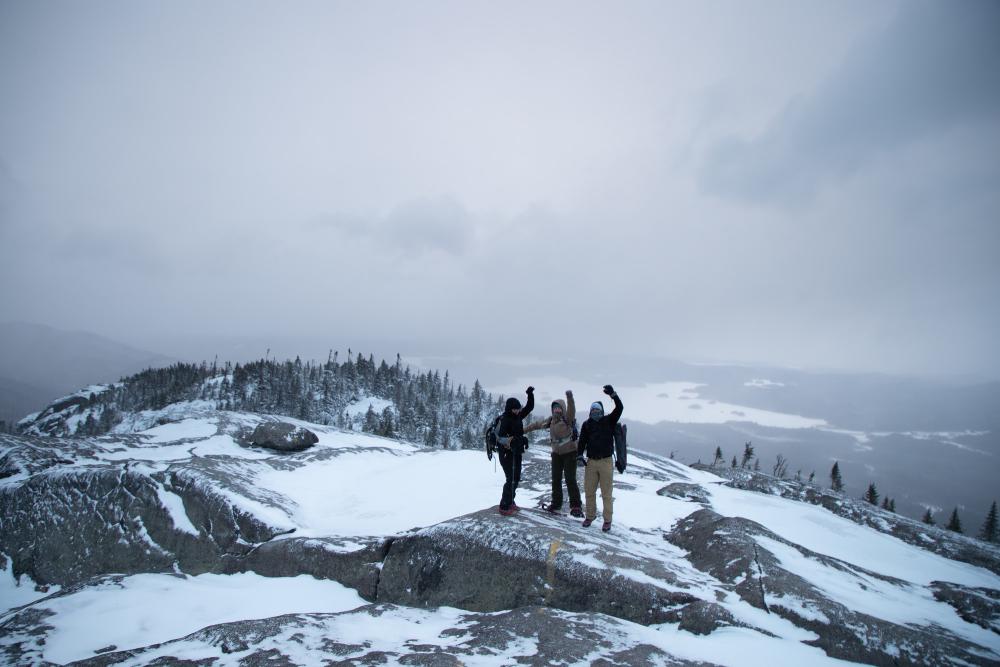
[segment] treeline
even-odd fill
[[[1000,526],[998,526],[998,513],[997,502],[993,500],[983,525],[977,535],[978,539],[993,543],[1000,543]],[[750,470],[756,473],[761,473],[760,459],[756,455],[752,442],[746,442],[740,459],[734,455],[729,463],[730,469]],[[862,498],[866,502],[890,512],[896,513],[895,498],[881,495],[874,482],[870,482]],[[839,463],[835,461],[829,473],[830,489],[842,493],[845,487]],[[770,474],[779,479],[789,478],[788,460],[779,453]],[[964,533],[957,506],[951,514],[944,528],[959,533]],[[794,481],[801,483],[814,484],[816,475],[812,470],[805,481],[800,469],[793,476]],[[725,458],[721,448],[716,446],[712,466],[725,465]],[[930,507],[925,512],[921,519],[926,525],[937,525]]]
[[[479,445],[477,434],[483,422],[502,407],[502,399],[485,391],[477,380],[471,388],[453,384],[447,372],[442,376],[439,371],[415,372],[398,357],[392,365],[383,360],[377,363],[372,355],[352,357],[350,350],[342,363],[333,351],[325,363],[263,359],[243,364],[178,363],[164,368],[149,369],[124,379],[106,391],[92,395],[79,412],[87,416],[78,420],[75,435],[100,435],[108,432],[123,420],[123,413],[161,409],[176,402],[205,401],[218,409],[288,416],[311,422],[367,432],[444,448],[471,448]],[[386,402],[378,412],[365,403],[372,399],[382,399]]]

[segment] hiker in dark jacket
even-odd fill
[[[551,502],[545,509],[550,512],[557,513],[561,510],[563,495],[562,490],[563,476],[568,490],[571,516],[582,517],[580,492],[577,480],[577,441],[574,434],[576,414],[575,403],[572,391],[566,390],[566,401],[559,399],[552,402],[551,407],[552,413],[550,417],[533,422],[526,427],[527,432],[543,429],[549,429],[549,443],[551,448],[552,494]]]
[[[623,404],[611,385],[605,385],[603,391],[614,400],[615,407],[610,414],[605,415],[603,403],[598,401],[591,404],[589,419],[581,425],[578,442],[578,457],[585,465],[585,519],[581,525],[588,528],[596,517],[596,489],[600,486],[603,505],[603,522],[602,530],[609,531],[611,527],[613,503],[612,494],[613,456],[614,446],[614,430],[623,412]],[[585,452],[587,459],[582,461]]]
[[[534,406],[534,388],[530,386],[526,389],[527,399],[523,409],[519,400],[512,397],[508,398],[505,404],[505,410],[500,420],[498,438],[500,463],[506,478],[498,511],[505,516],[509,516],[520,509],[513,500],[520,480],[523,450],[527,448],[527,439],[524,434],[523,420],[529,416]]]

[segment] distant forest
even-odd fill
[[[484,391],[477,379],[471,389],[452,383],[447,372],[442,376],[438,371],[414,372],[398,356],[392,365],[359,354],[352,360],[350,350],[345,361],[339,363],[337,353],[332,353],[325,363],[264,359],[244,364],[179,363],[138,373],[80,403],[78,413],[89,412],[85,418],[79,420],[73,435],[90,436],[106,434],[122,421],[122,413],[159,409],[184,400],[213,402],[218,409],[288,416],[311,422],[367,432],[443,448],[467,448],[479,446],[478,434],[483,422],[502,408],[502,399]],[[348,412],[350,406],[375,398],[392,402],[380,411]]]

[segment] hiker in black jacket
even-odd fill
[[[519,400],[513,397],[508,398],[505,404],[505,410],[500,420],[498,438],[500,463],[506,478],[499,507],[500,515],[509,516],[520,509],[513,500],[520,480],[523,450],[527,448],[528,442],[524,434],[523,420],[529,416],[534,406],[533,386],[526,388],[527,400],[523,409]]]
[[[614,430],[623,412],[623,404],[611,385],[605,385],[603,391],[614,400],[615,407],[610,414],[605,415],[603,403],[598,401],[591,404],[589,419],[584,422],[580,430],[578,444],[578,457],[585,465],[585,519],[581,525],[588,528],[596,517],[596,488],[600,486],[603,505],[603,522],[602,530],[608,532],[611,527],[613,502],[612,495],[612,487],[614,439]],[[587,458],[583,461],[584,452]]]

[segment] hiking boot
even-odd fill
[[[612,525],[610,521],[605,521],[602,526],[602,531],[605,532],[609,532],[611,528],[611,524]]]
[[[511,507],[506,509],[501,508],[499,509],[499,513],[504,516],[511,516],[515,514],[515,510]]]
[[[593,523],[593,519],[585,519],[582,523],[582,527],[588,527]]]
[[[570,512],[571,516],[579,518],[583,517],[583,514],[581,509],[577,507],[576,508],[572,508]]]
[[[544,507],[545,511],[554,514],[560,514],[560,509],[562,508],[551,505],[549,505]]]

